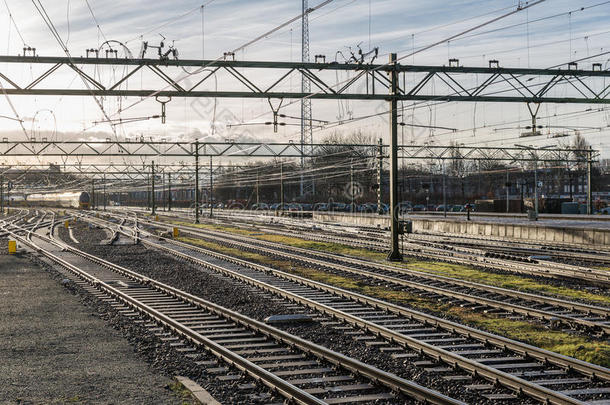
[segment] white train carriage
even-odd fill
[[[26,199],[27,204],[31,206],[37,206],[58,207],[67,208],[90,209],[90,196],[88,192],[65,192],[63,193],[55,193],[33,194],[28,195]]]

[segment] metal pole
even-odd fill
[[[507,166],[506,173],[506,213],[509,213],[509,173],[508,168]]]
[[[147,210],[151,209],[150,208],[150,174],[148,174],[147,177],[147,193],[146,191],[147,197]]]
[[[199,203],[200,205],[199,198],[199,143],[197,140],[195,143],[195,223],[200,223],[199,216]]]
[[[378,181],[377,179],[378,184],[377,193],[377,210],[379,215],[383,215],[382,204],[382,184],[383,162],[383,142],[382,138],[379,138],[378,145],[378,158],[377,173]]]
[[[391,223],[391,250],[387,258],[390,261],[402,261],[402,255],[399,249],[399,224],[397,212],[398,184],[398,142],[397,138],[398,128],[398,124],[397,107],[398,103],[396,99],[392,99],[390,102],[390,202],[389,212]],[[389,72],[391,85],[390,94],[394,95],[398,94],[398,72],[394,69]],[[389,61],[390,65],[395,67],[396,63],[397,55],[393,52],[389,57]]]
[[[155,198],[155,170],[154,161],[152,161],[151,166],[151,193],[152,211],[152,215],[155,215],[156,211],[156,206],[155,208],[156,203]]]
[[[283,162],[280,162],[280,210],[283,211],[284,207],[284,196],[283,177]]]
[[[91,181],[92,194],[91,192],[91,208],[94,209],[95,209],[95,181],[93,178]]]
[[[0,176],[0,214],[4,215],[4,177],[2,176]]]
[[[351,201],[350,212],[353,213],[355,212],[355,207],[354,202],[355,204],[354,197],[354,180],[353,165],[353,161],[352,159],[350,166],[350,189]]]
[[[172,196],[171,193],[171,173],[168,173],[168,194],[167,199],[168,197],[167,203],[168,207],[168,211],[171,211]]]
[[[538,189],[537,172],[538,160],[538,156],[536,155],[535,163],[534,178],[534,195],[535,199],[534,203],[534,207],[536,219],[537,219],[538,215]]]
[[[106,191],[106,178],[104,173],[103,180],[103,210],[106,211],[106,198],[107,200]]]
[[[593,147],[589,146],[587,161],[587,215],[592,215],[592,148]]]
[[[209,192],[210,198],[210,218],[212,218],[213,214],[213,169],[212,165],[213,163],[213,159],[211,155],[210,158],[210,178],[209,176],[210,182],[210,194]]]
[[[444,216],[446,219],[447,215],[447,210],[446,191],[446,181],[445,168],[444,161],[440,164],[442,164],[442,175],[443,185],[442,183],[443,191],[443,206]]]
[[[257,169],[256,187],[256,198],[257,210],[259,206],[259,172]]]

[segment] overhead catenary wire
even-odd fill
[[[37,10],[41,16],[43,20],[62,49],[68,58],[72,61],[71,55],[66,45],[62,39],[45,9],[40,0],[31,0]],[[77,74],[81,79],[87,88],[91,93],[91,95],[100,109],[105,118],[109,121],[110,119],[106,113],[103,106],[95,95],[91,90],[91,88],[88,82],[81,74],[77,72]],[[117,134],[113,127],[111,127],[116,139],[118,139]]]
[[[7,0],[3,0],[4,3],[6,8],[9,15],[9,18],[15,28],[16,31],[24,47],[28,46],[16,22],[10,9],[8,5]]]
[[[331,122],[323,127],[324,131],[332,128],[363,120],[388,114],[391,110],[384,110],[384,111],[346,119],[342,119],[332,122]],[[451,102],[444,101],[439,95],[439,101],[427,101],[415,102],[408,106],[399,108],[397,112],[403,112],[407,109],[414,109],[427,108],[431,105],[448,104]],[[580,62],[586,60],[591,59],[610,54],[610,51],[606,51],[598,54],[585,57],[575,60],[569,60],[568,62],[548,67],[546,69],[552,69],[557,68],[566,64],[569,62]],[[535,84],[530,87],[535,87],[543,84]],[[492,94],[498,94],[502,92],[499,91]],[[467,130],[473,130],[471,128]],[[459,129],[457,132],[461,132]],[[511,89],[507,89],[506,91]]]
[[[398,57],[395,62],[382,64],[376,67],[375,70],[380,70],[404,59],[425,51],[466,34],[493,23],[519,12],[530,8],[546,1],[547,0],[538,0],[530,4],[520,7],[515,10],[479,24],[466,30],[459,32],[439,41],[424,46],[405,55]],[[302,99],[312,98],[313,96],[321,93],[321,90],[292,101],[283,106],[285,108],[297,103],[301,102]],[[330,87],[340,88],[338,87],[347,83],[352,79],[348,79],[335,85]]]
[[[302,18],[304,13],[300,14],[262,34],[244,44],[239,46],[228,53],[230,54],[234,54],[245,49],[250,46],[258,42],[282,28]],[[201,72],[214,65],[214,63],[222,60],[226,56],[224,55],[216,58],[195,71],[184,75],[173,81],[177,84],[189,77],[193,75]],[[128,109],[132,108],[146,100],[159,94],[159,93],[172,87],[172,84],[169,84],[163,88],[153,92],[146,96],[111,115],[114,116]],[[305,11],[305,13],[311,13],[333,2],[335,0],[326,0],[316,6],[312,7]]]

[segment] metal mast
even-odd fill
[[[313,142],[312,111],[311,100],[308,98],[302,98],[301,103],[301,148],[305,155],[310,155]],[[309,62],[309,34],[308,15],[309,13],[308,0],[302,0],[302,62],[306,63]],[[305,169],[305,156],[301,156],[301,165],[300,192],[301,196],[311,193],[313,193],[313,182],[305,181],[303,173]],[[301,93],[306,94],[311,93],[311,84],[306,75],[302,75],[301,88]]]

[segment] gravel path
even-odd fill
[[[120,332],[107,327],[92,308],[81,305],[77,297],[69,293],[39,265],[24,257],[0,254],[0,290],[2,305],[0,319],[0,402],[9,404],[52,403],[139,404],[181,404],[185,402],[167,388],[171,378],[153,370],[138,356]],[[3,245],[2,254],[6,251]]]

